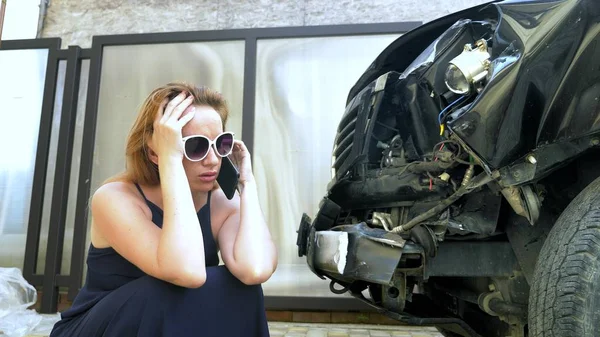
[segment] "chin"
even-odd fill
[[[217,181],[205,182],[200,181],[196,181],[189,185],[193,193],[194,192],[206,192],[211,191],[215,186]]]

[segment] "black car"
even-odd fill
[[[300,256],[306,256],[308,266],[318,277],[330,279],[333,293],[349,293],[391,317],[411,325],[434,325],[447,336],[600,336],[600,96],[600,0],[507,0],[483,4],[430,22],[400,37],[379,55],[350,90],[344,114],[339,123],[332,156],[332,179],[314,219],[302,216],[297,241]]]

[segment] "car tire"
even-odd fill
[[[543,245],[535,269],[530,292],[528,314],[528,331],[530,337],[543,337],[560,336],[587,337],[600,336],[600,179],[596,179],[574,198],[558,219]]]

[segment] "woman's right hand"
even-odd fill
[[[170,101],[166,98],[161,104],[155,116],[154,127],[152,138],[153,149],[157,154],[159,158],[171,158],[183,159],[184,151],[182,140],[182,127],[186,124],[194,117],[195,109],[192,104],[194,97],[191,95],[187,96],[187,93],[183,92]]]

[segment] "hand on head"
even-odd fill
[[[157,154],[159,158],[164,157],[174,157],[182,159],[184,155],[184,148],[182,142],[182,128],[194,117],[195,109],[192,104],[194,99],[193,95],[188,95],[184,91],[169,101],[167,98],[162,102],[156,114],[154,124],[154,130],[152,136],[153,149]]]

